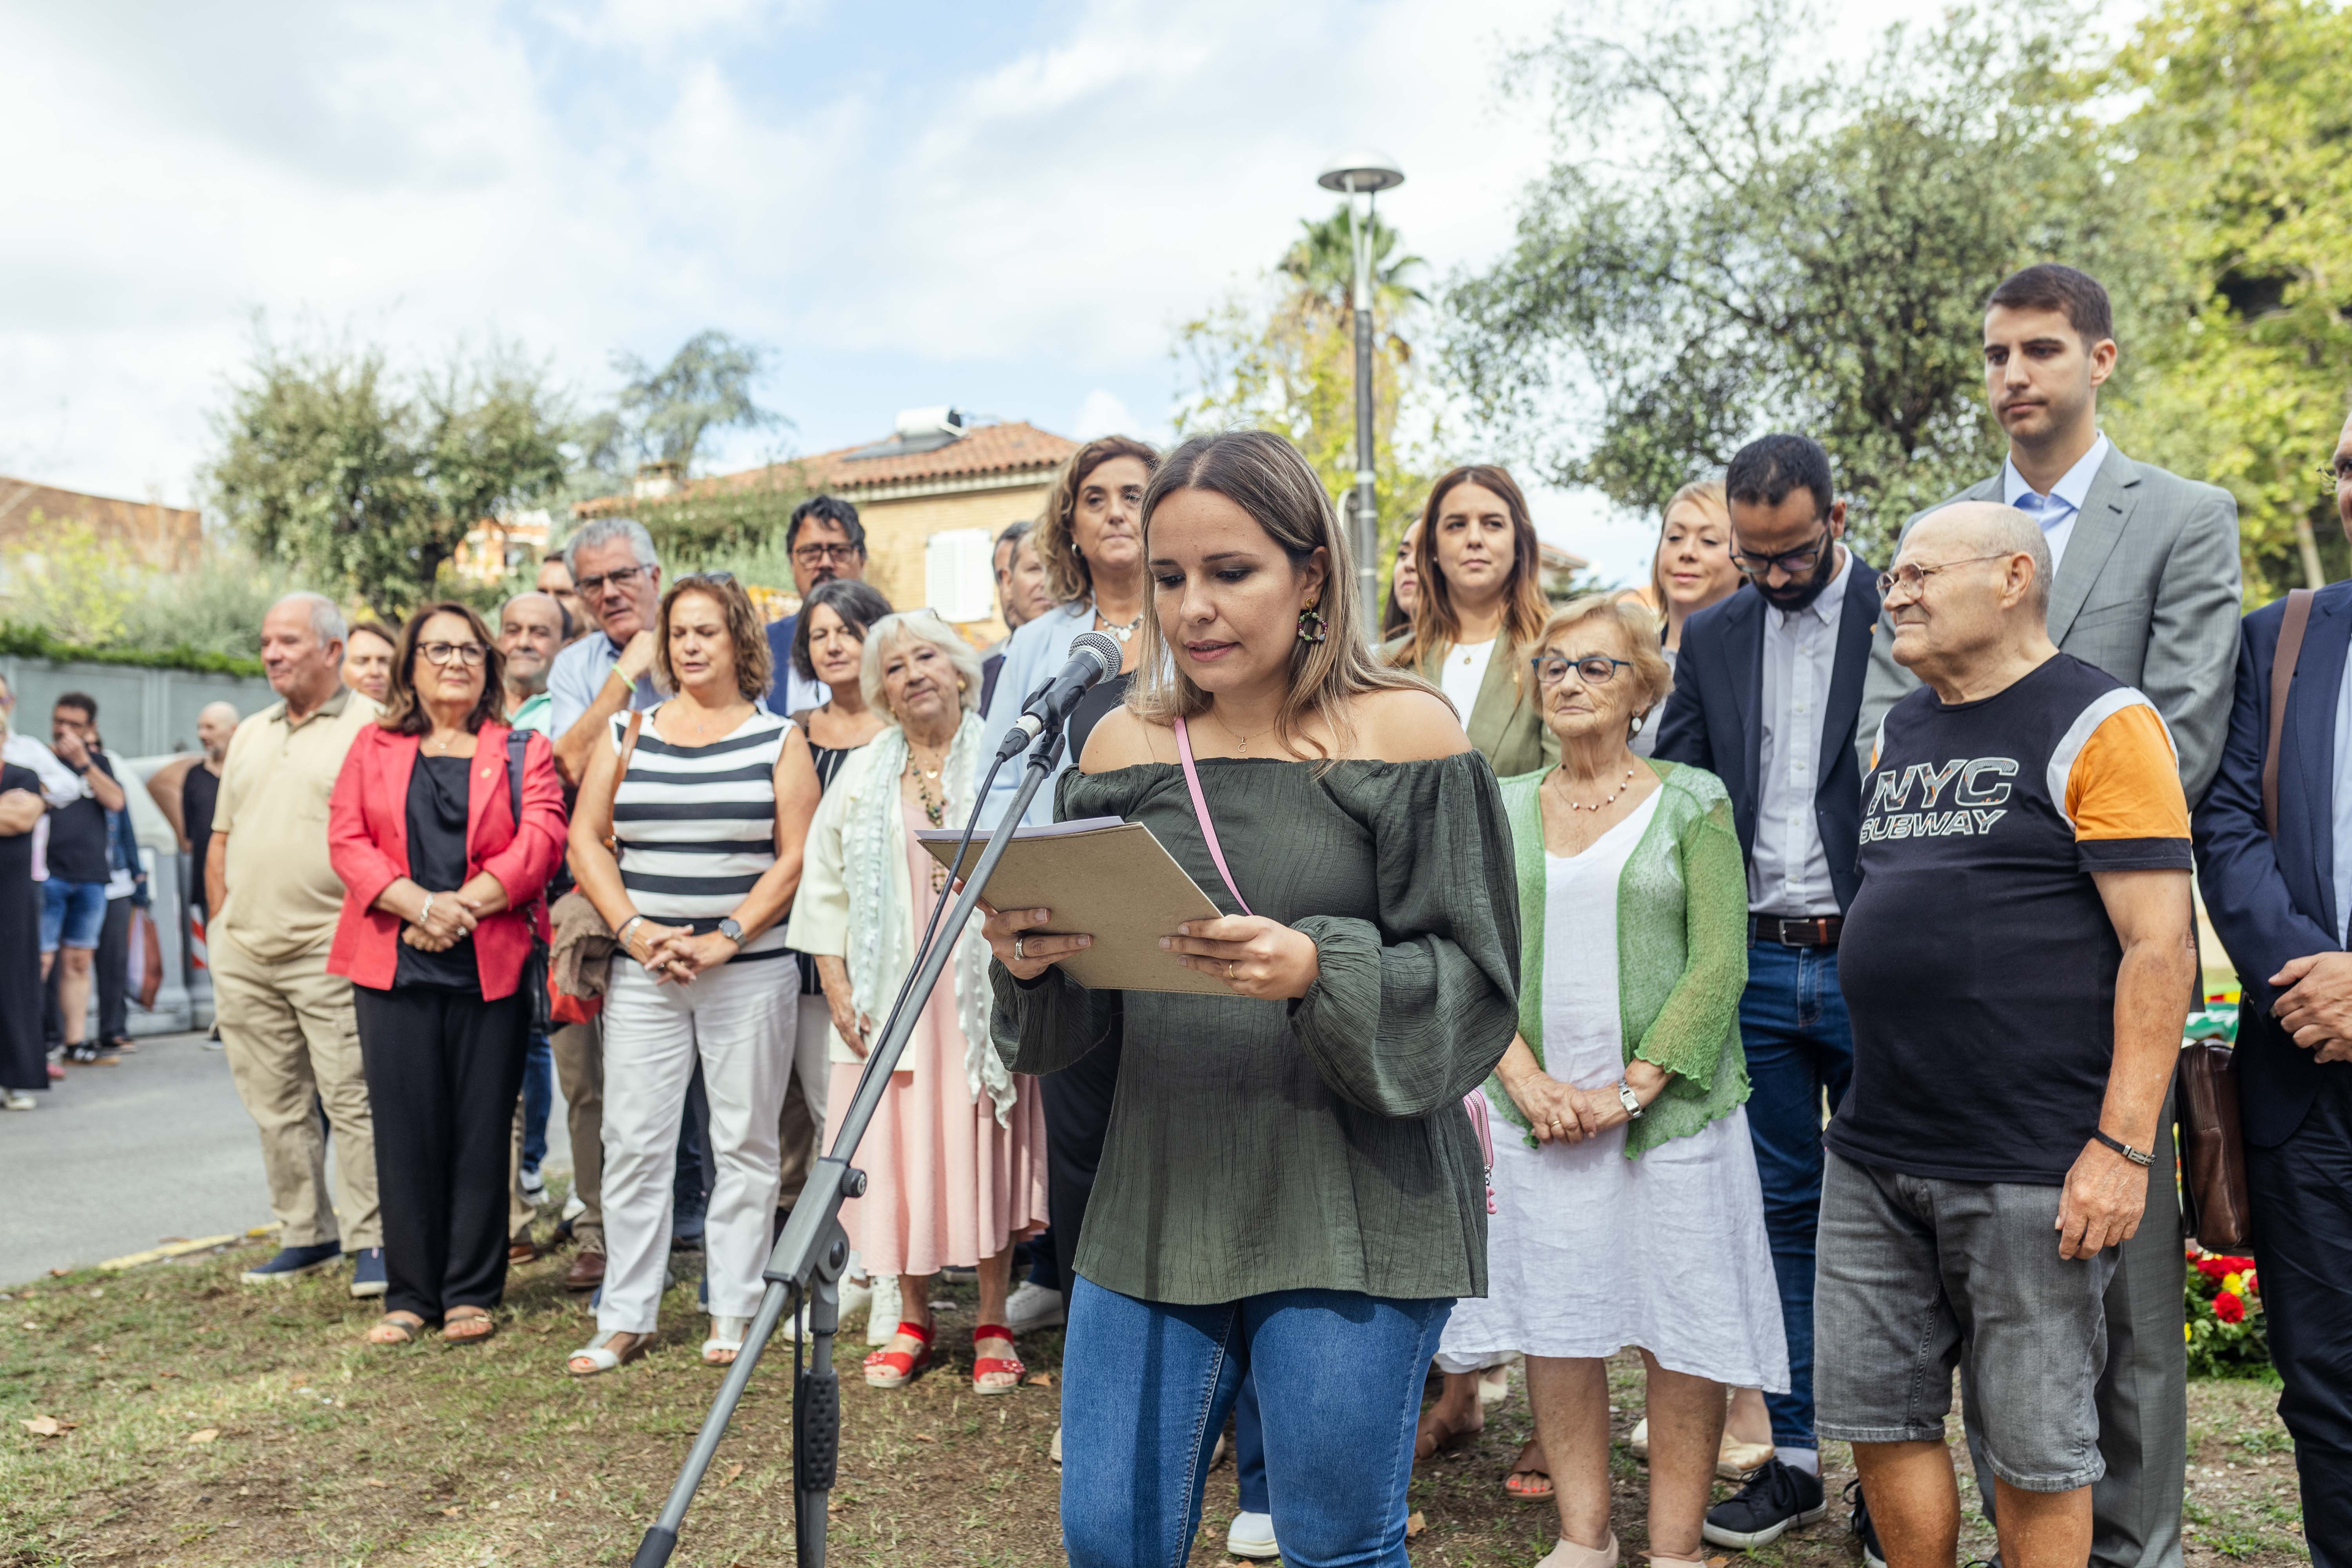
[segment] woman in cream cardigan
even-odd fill
[[[1635,1346],[1647,1367],[1651,1471],[1648,1552],[1652,1563],[1696,1563],[1729,1387],[1787,1388],[1787,1360],[1755,1161],[1744,1118],[1748,1089],[1737,1011],[1746,977],[1747,890],[1743,859],[1723,784],[1702,769],[1636,758],[1626,740],[1669,683],[1647,609],[1593,595],[1553,615],[1534,641],[1529,673],[1562,754],[1559,765],[1502,781],[1518,869],[1522,942],[1519,1030],[1485,1092],[1496,1116],[1487,1298],[1459,1303],[1441,1342],[1439,1363],[1451,1369],[1521,1352],[1541,1451],[1553,1481],[1559,1529],[1547,1568],[1614,1568],[1619,1552],[1610,1524],[1608,1356]]]
[[[1540,545],[1524,495],[1506,469],[1492,464],[1456,467],[1435,481],[1418,525],[1413,564],[1416,585],[1409,629],[1384,648],[1391,663],[1409,668],[1441,688],[1454,704],[1474,749],[1485,754],[1499,778],[1525,773],[1559,759],[1558,742],[1544,725],[1526,660],[1550,609],[1541,585]]]
[[[974,1343],[973,1393],[1010,1394],[1024,1373],[1004,1320],[1013,1244],[1043,1226],[1046,1199],[1043,1120],[1034,1079],[1011,1076],[989,1043],[985,945],[975,916],[922,1013],[856,1156],[869,1181],[864,1196],[844,1205],[843,1225],[871,1272],[899,1277],[898,1331],[866,1362],[869,1385],[902,1387],[933,1361],[929,1284],[944,1266],[976,1268],[981,1298]],[[871,742],[851,753],[824,794],[810,829],[804,870],[786,940],[816,960],[834,1027],[826,1145],[836,1139],[867,1055],[912,962],[920,929],[944,886],[944,872],[915,838],[926,827],[961,828],[971,815],[982,725],[976,710],[982,675],[976,654],[934,611],[918,610],[880,618],[865,637],[860,681],[868,706],[889,721]]]

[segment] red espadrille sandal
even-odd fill
[[[1016,1357],[994,1357],[975,1355],[973,1371],[973,1393],[982,1396],[1008,1394],[1016,1391],[1025,1373],[1025,1365]],[[983,1340],[1000,1339],[1009,1343],[1013,1342],[1013,1331],[1002,1325],[982,1324],[971,1331],[975,1347]],[[982,1383],[983,1377],[1010,1374],[1011,1382],[999,1385]]]
[[[878,1389],[894,1389],[905,1386],[931,1363],[931,1330],[924,1325],[901,1320],[895,1333],[919,1341],[920,1351],[911,1354],[903,1351],[877,1350],[864,1359],[864,1375],[868,1386]]]

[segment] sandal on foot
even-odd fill
[[[1555,1495],[1555,1485],[1548,1472],[1540,1467],[1546,1462],[1539,1443],[1532,1438],[1524,1447],[1511,1471],[1507,1474],[1503,1485],[1506,1495],[1518,1501],[1548,1501]]]
[[[726,1317],[714,1315],[711,1320],[712,1332],[701,1347],[701,1358],[706,1364],[719,1367],[730,1366],[741,1351],[751,1320],[748,1318]]]
[[[567,1373],[577,1377],[601,1375],[646,1355],[650,1335],[631,1333],[626,1331],[602,1331],[593,1337],[588,1345],[572,1353],[566,1363]],[[631,1343],[617,1351],[611,1348],[612,1342],[626,1334]]]
[[[903,1321],[898,1323],[895,1334],[918,1341],[920,1349],[914,1352],[885,1349],[876,1351],[864,1359],[864,1376],[868,1387],[888,1390],[903,1387],[929,1365],[932,1359],[931,1331],[927,1325]]]
[[[1414,1455],[1416,1463],[1432,1458],[1441,1452],[1455,1450],[1468,1447],[1476,1441],[1483,1428],[1483,1424],[1467,1427],[1455,1427],[1443,1418],[1435,1407],[1421,1415],[1416,1434]]]
[[[490,1339],[496,1332],[496,1323],[490,1312],[479,1307],[457,1307],[445,1312],[439,1337],[446,1342],[455,1344],[478,1343]]]
[[[371,1327],[364,1337],[368,1343],[384,1346],[395,1346],[413,1342],[425,1325],[421,1318],[412,1313],[400,1311],[385,1313],[376,1324]]]
[[[984,1396],[1008,1394],[1016,1392],[1025,1373],[1025,1365],[1016,1357],[976,1356],[973,1368],[973,1393]],[[1013,1340],[1013,1331],[1002,1325],[981,1324],[971,1331],[975,1348],[983,1340],[1002,1340],[1010,1344]],[[988,1384],[982,1382],[982,1377],[1010,1374],[1012,1382],[1001,1384]]]

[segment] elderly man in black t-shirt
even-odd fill
[[[1954,1561],[1959,1501],[1945,1434],[1952,1370],[1964,1367],[1998,1489],[1997,1525],[2007,1568],[2081,1568],[2093,1546],[2092,1484],[2103,1472],[2095,1390],[2106,1352],[2103,1298],[2119,1244],[2137,1231],[2192,980],[2188,815],[2169,733],[2145,695],[2053,647],[2045,629],[2051,557],[2042,531],[2017,509],[1978,501],[1946,507],[1914,527],[1882,584],[1896,658],[1925,682],[1884,716],[1864,788],[1859,889],[1844,925],[1840,972],[1856,1043],[1853,1082],[1828,1131],[1817,1296],[1822,1436],[1850,1441],[1886,1561],[1895,1568]]]

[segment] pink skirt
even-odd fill
[[[908,1040],[900,1071],[894,1074],[852,1163],[868,1175],[866,1195],[844,1205],[842,1222],[866,1270],[875,1275],[930,1276],[945,1266],[971,1267],[1044,1227],[1047,1210],[1045,1144],[1042,1103],[1034,1077],[1015,1076],[1017,1097],[1005,1127],[998,1124],[992,1105],[984,1094],[975,1101],[967,1086],[964,1037],[955,1019],[952,978],[940,983]],[[830,1150],[852,1099],[863,1064],[835,1063],[831,1068],[825,1147]]]

